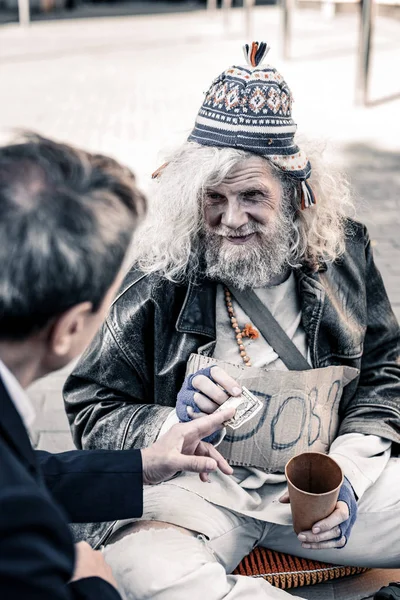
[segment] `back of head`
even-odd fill
[[[137,222],[145,208],[145,199],[136,187],[134,177],[129,170],[108,157],[90,154],[33,134],[27,134],[22,139],[0,149],[0,340],[21,340],[42,329],[58,316],[73,306],[82,302],[90,302],[95,313],[118,274]]]

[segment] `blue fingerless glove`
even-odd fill
[[[213,381],[214,381],[211,375],[211,367],[206,367],[187,377],[184,382],[181,389],[177,395],[176,412],[180,422],[188,422],[192,420],[188,413],[187,408],[190,407],[197,413],[201,412],[194,400],[194,394],[199,391],[191,385],[194,378],[199,375],[204,375]],[[219,433],[218,430],[203,440],[204,441],[212,443],[218,439]]]
[[[343,535],[346,541],[344,547],[347,543],[352,529],[357,517],[357,504],[355,494],[353,489],[348,479],[345,477],[339,493],[338,501],[342,501],[346,503],[348,507],[349,511],[349,518],[340,525],[341,534],[339,537],[340,539]]]

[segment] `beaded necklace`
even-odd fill
[[[260,336],[258,330],[250,323],[246,323],[242,330],[240,329],[233,307],[231,294],[228,288],[224,287],[225,300],[228,314],[232,327],[234,331],[240,354],[245,365],[249,367],[252,366],[251,361],[246,352],[243,342],[243,337],[247,337],[250,339],[256,339]]]

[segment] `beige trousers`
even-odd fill
[[[279,599],[294,597],[272,586],[263,579],[229,575],[256,544],[296,555],[343,565],[389,568],[400,568],[400,459],[392,458],[378,481],[364,494],[359,503],[357,520],[347,545],[343,549],[311,550],[302,548],[291,527],[268,523],[238,514],[210,503],[193,493],[171,485],[148,488],[145,495],[145,518],[172,523],[191,531],[193,535],[188,535],[171,526],[161,530],[144,530],[129,534],[104,549],[105,557],[113,570],[123,596],[128,600],[244,600]]]

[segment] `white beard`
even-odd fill
[[[206,227],[204,241],[204,253],[206,264],[206,274],[208,278],[219,281],[240,289],[265,287],[285,273],[289,267],[290,243],[293,233],[293,224],[289,216],[280,213],[272,224],[262,226],[254,221],[236,231],[235,235],[247,235],[256,231],[256,236],[243,245],[233,245],[223,237],[229,234],[233,234],[231,230],[223,226],[213,229]]]

